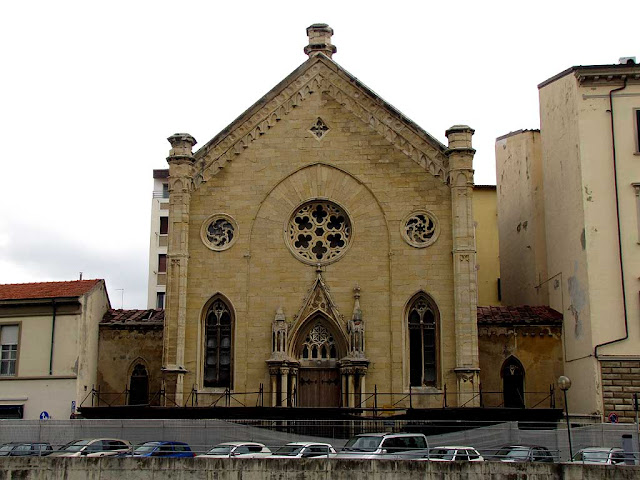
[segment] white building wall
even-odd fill
[[[167,254],[167,242],[168,236],[160,234],[160,216],[168,216],[169,198],[163,196],[163,184],[167,184],[168,179],[164,178],[154,178],[151,212],[148,280],[148,295],[147,308],[157,308],[157,297],[159,292],[166,293],[166,281],[163,281],[163,276],[158,277],[158,254]],[[160,285],[158,282],[160,277]]]

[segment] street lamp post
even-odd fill
[[[570,456],[570,462],[573,458],[572,441],[569,414],[568,408],[567,393],[571,386],[571,381],[568,377],[564,376],[560,376],[558,379],[558,383],[559,387],[564,393],[564,398],[565,412],[567,424],[568,440],[569,444]]]

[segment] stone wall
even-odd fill
[[[511,464],[496,462],[466,463],[426,462],[374,460],[276,459],[172,459],[148,458],[141,459],[121,458],[85,458],[9,457],[0,460],[0,478],[6,479],[39,480],[51,479],[82,480],[93,478],[106,480],[126,478],[130,480],[153,478],[157,480],[180,478],[230,480],[249,480],[271,478],[283,480],[304,478],[310,480],[367,478],[371,480],[402,479],[434,479],[447,478],[451,480],[474,478],[483,478],[501,480],[524,478],[531,480],[561,479],[565,480],[612,479],[636,479],[640,474],[640,466],[611,467],[556,464]]]

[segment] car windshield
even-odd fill
[[[608,461],[609,451],[584,451],[582,456],[584,461],[592,462],[605,463]]]
[[[377,436],[359,436],[350,439],[345,445],[343,449],[345,451],[353,451],[372,452],[376,451],[379,447],[383,437]]]
[[[526,459],[529,453],[529,449],[524,447],[506,447],[499,450],[495,455],[501,459]]]
[[[275,450],[274,455],[292,456],[296,456],[299,452],[300,453],[304,446],[300,445],[285,445]]]
[[[233,446],[227,445],[219,445],[211,448],[206,454],[211,455],[229,455],[231,451],[232,447]]]
[[[152,452],[159,444],[159,442],[147,442],[138,446],[134,449],[134,454],[142,454]]]
[[[454,449],[450,449],[438,448],[439,449],[434,449],[430,452],[430,456],[431,458],[447,460],[453,460],[455,454],[455,450]]]
[[[80,451],[80,450],[91,442],[91,440],[76,440],[78,441],[73,441],[68,443],[60,448],[61,451],[65,451],[74,452]]]
[[[12,451],[15,447],[15,445],[13,444],[6,444],[1,446],[0,447],[0,456],[8,456],[10,451]]]

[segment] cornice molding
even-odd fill
[[[390,142],[396,148],[433,175],[440,178],[443,183],[448,183],[448,159],[445,153],[432,145],[400,118],[392,114],[385,106],[382,101],[355,85],[339,70],[331,69],[322,61],[313,65],[286,86],[282,91],[251,115],[236,128],[214,145],[207,145],[196,157],[193,187],[195,189],[215,175],[261,137],[269,132],[276,124],[313,94],[324,91],[351,113]]]

